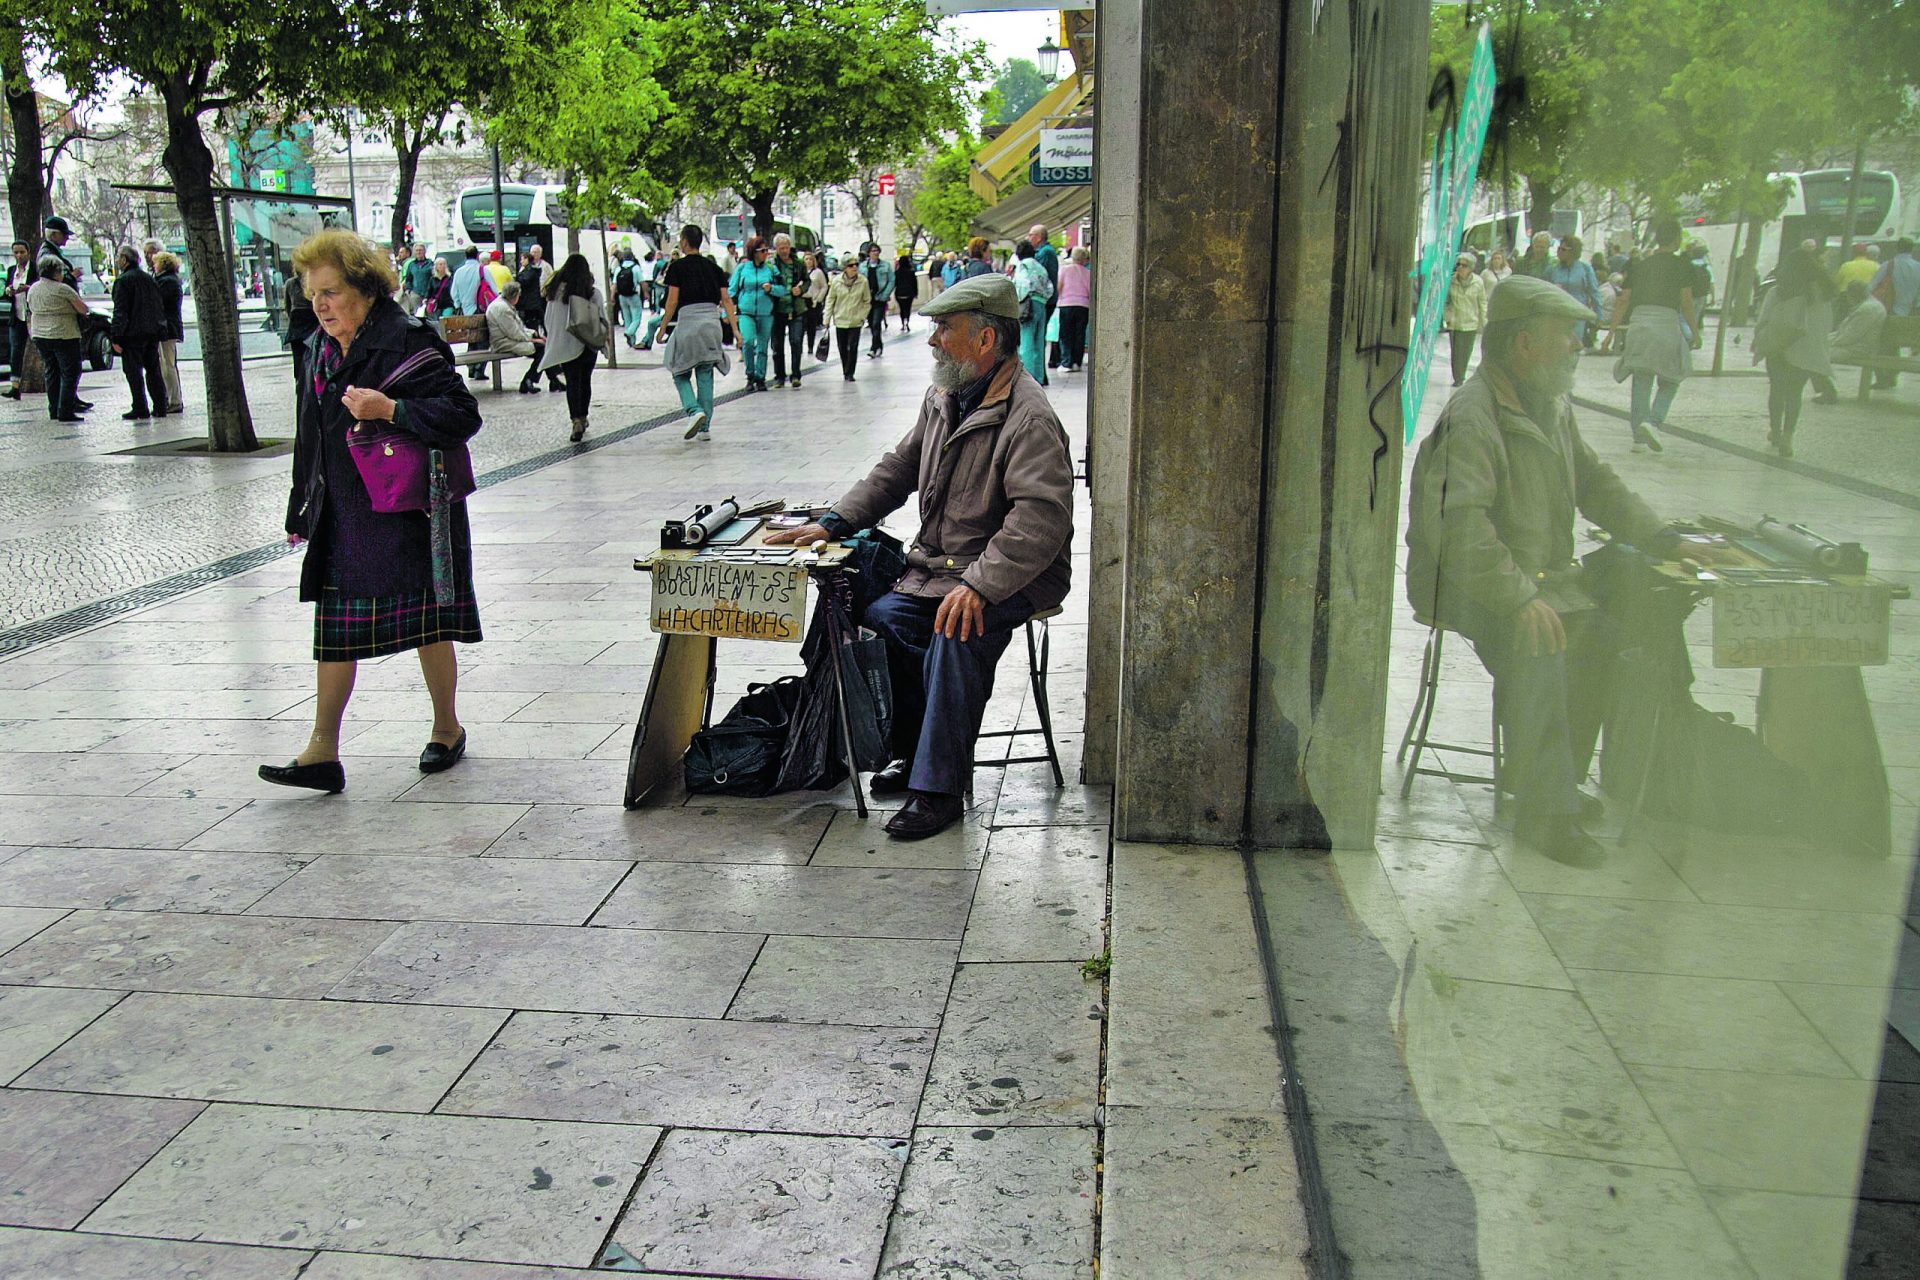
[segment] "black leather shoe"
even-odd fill
[[[1604,847],[1580,827],[1572,815],[1558,815],[1536,819],[1521,819],[1515,827],[1516,838],[1549,859],[1570,867],[1585,869],[1599,866],[1607,859]]]
[[[896,759],[872,776],[869,787],[870,793],[878,798],[900,794],[908,791],[908,780],[911,769],[911,760]]]
[[[463,758],[467,743],[467,732],[463,729],[458,739],[450,746],[431,740],[423,750],[419,759],[419,770],[424,773],[436,773],[450,768]]]
[[[937,835],[961,819],[966,808],[961,796],[915,791],[910,791],[907,805],[885,824],[885,830],[892,837],[903,840],[918,840]]]
[[[336,793],[343,791],[346,785],[343,766],[338,760],[301,765],[296,761],[285,766],[261,765],[258,769],[258,776],[263,780],[280,785]]]

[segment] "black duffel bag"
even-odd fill
[[[794,717],[801,704],[804,685],[800,677],[786,677],[767,685],[753,685],[719,723],[695,733],[683,759],[686,787],[691,794],[761,797],[773,794],[778,786],[783,758],[786,754]]]

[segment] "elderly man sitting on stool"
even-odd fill
[[[1575,511],[1627,543],[1652,554],[1669,554],[1678,538],[1580,438],[1569,398],[1591,310],[1546,281],[1516,275],[1500,282],[1490,297],[1479,370],[1452,397],[1420,448],[1414,465],[1408,534],[1408,594],[1417,618],[1466,635],[1494,679],[1494,701],[1504,733],[1504,786],[1517,797],[1516,837],[1553,859],[1581,867],[1598,863],[1603,851],[1579,823],[1598,814],[1601,802],[1578,791],[1611,700],[1615,661],[1624,641],[1621,628],[1591,599],[1575,556]]]
[[[865,614],[864,623],[886,639],[894,693],[894,762],[872,778],[875,796],[907,793],[907,804],[885,826],[896,839],[922,839],[946,829],[962,816],[976,741],[998,662],[1016,629],[1036,613],[1059,606],[1069,587],[1073,473],[1067,438],[1046,394],[1019,364],[1019,308],[1011,281],[995,274],[960,282],[930,303],[922,313],[936,322],[929,343],[936,353],[933,380],[912,430],[817,523],[768,537],[770,544],[843,537],[876,524],[918,492],[920,528],[908,550],[908,572]]]

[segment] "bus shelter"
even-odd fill
[[[285,323],[284,285],[290,275],[293,250],[303,239],[319,230],[337,225],[355,226],[351,199],[239,187],[216,186],[213,190],[219,209],[228,262],[222,266],[238,301],[257,300],[264,305],[263,327],[280,333]],[[170,185],[115,184],[141,200],[147,235],[171,246],[185,245],[184,227]],[[204,287],[210,272],[182,252],[183,278],[189,288]]]

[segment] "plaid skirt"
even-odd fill
[[[438,605],[431,586],[412,592],[373,598],[348,598],[335,587],[326,587],[315,611],[313,653],[315,661],[353,661],[376,658],[445,641],[477,643],[483,640],[476,601],[470,582],[461,584],[451,605]]]

